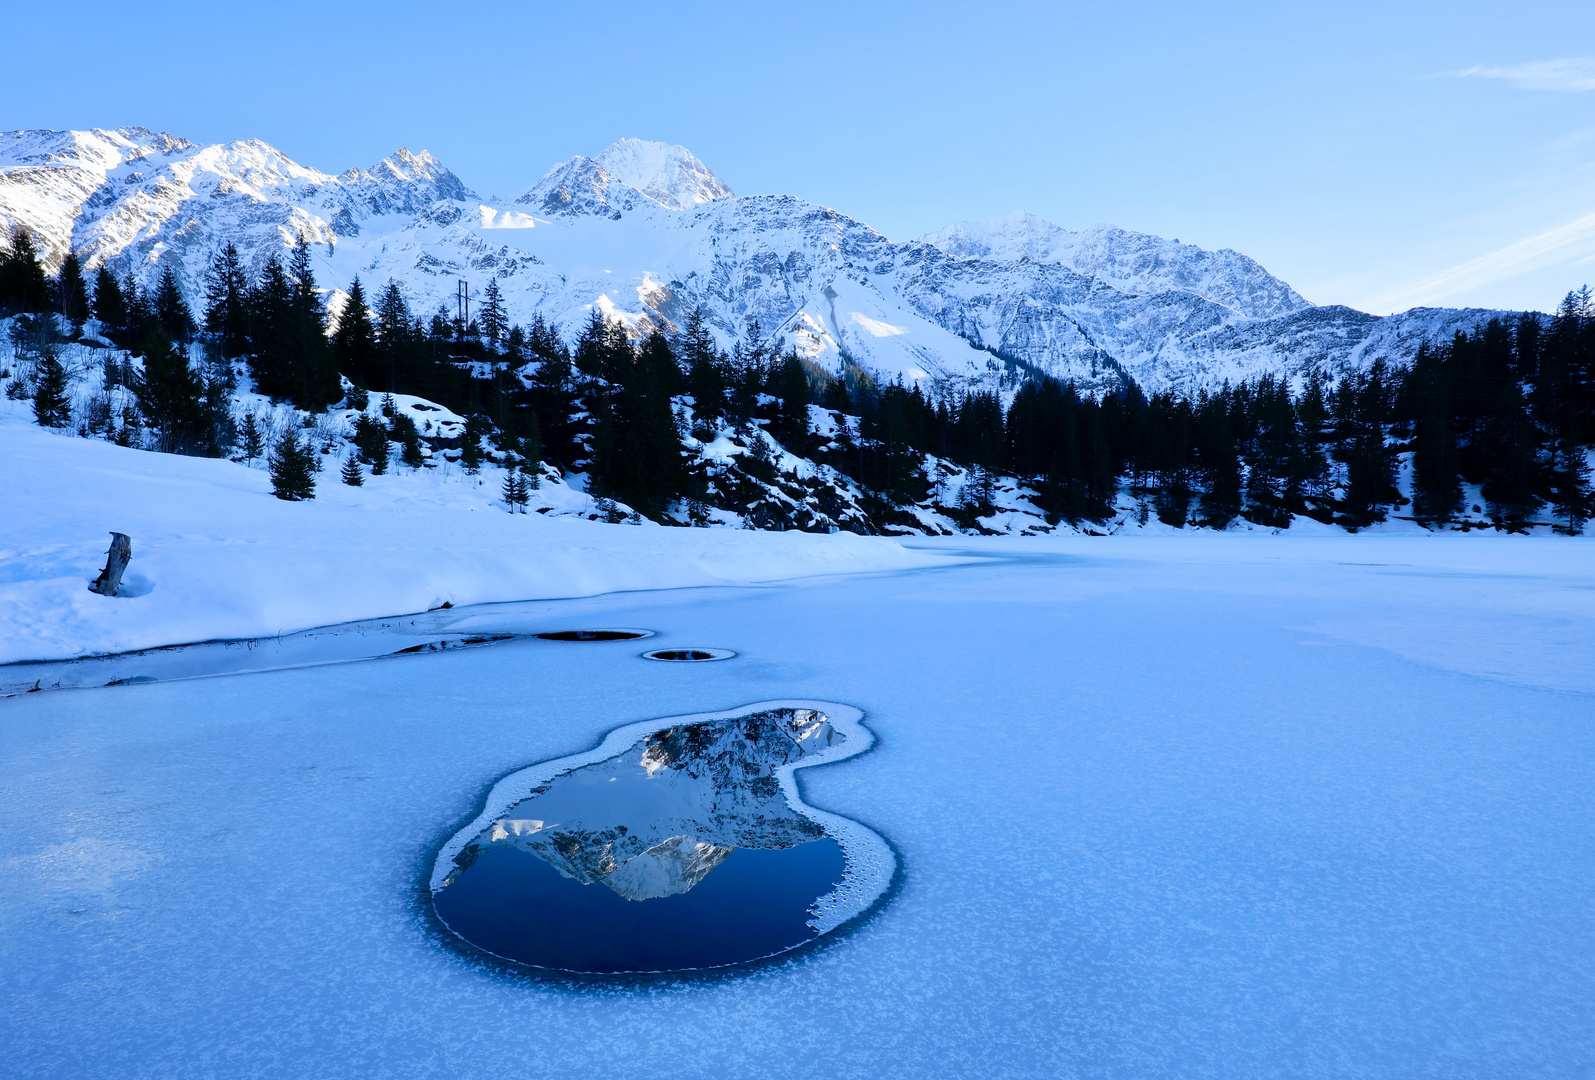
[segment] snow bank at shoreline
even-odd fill
[[[945,556],[912,551],[884,538],[629,526],[504,513],[494,487],[460,473],[447,477],[430,470],[371,478],[359,489],[340,484],[331,458],[311,503],[275,500],[266,473],[227,461],[151,453],[44,431],[14,414],[0,418],[0,662],[61,658],[215,639],[272,635],[316,626],[463,604],[590,595],[617,591],[752,583],[808,576],[904,569],[944,563]],[[134,555],[120,598],[107,599],[86,590],[100,568],[113,529],[131,535]]]

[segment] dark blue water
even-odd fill
[[[844,855],[836,841],[828,837],[784,849],[738,848],[685,894],[642,900],[627,900],[603,884],[582,884],[559,873],[535,853],[508,846],[489,846],[459,878],[434,896],[437,913],[455,933],[490,953],[536,966],[596,974],[671,971],[724,966],[767,957],[811,940],[816,934],[807,924],[810,904],[836,887],[844,873]]]

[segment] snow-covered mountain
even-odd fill
[[[851,361],[887,376],[999,387],[1032,370],[1102,388],[1129,376],[1148,390],[1197,388],[1259,376],[1357,369],[1381,356],[1404,361],[1421,342],[1480,324],[1498,312],[1422,308],[1383,319],[1339,306],[1315,307],[1244,254],[1207,250],[1104,225],[1073,233],[1027,214],[955,226],[900,244],[837,211],[786,195],[738,196],[685,148],[625,138],[595,157],[572,157],[510,201],[481,199],[430,155],[400,151],[371,167],[332,175],[302,166],[257,139],[203,147],[172,136],[132,128],[78,132],[24,131],[0,134],[0,225],[23,224],[37,233],[53,267],[71,247],[92,268],[103,264],[150,282],[169,264],[195,299],[212,255],[230,240],[256,265],[301,236],[315,244],[319,282],[342,289],[358,274],[370,287],[399,280],[420,312],[452,306],[459,278],[478,292],[495,276],[517,322],[540,313],[569,336],[597,309],[639,334],[673,327],[701,304],[723,346],[746,335],[756,319],[761,337],[834,371]]]
[[[1285,283],[1267,273],[1256,261],[1229,249],[1211,252],[1198,247],[1102,224],[1073,233],[1022,210],[1003,217],[977,222],[959,222],[919,238],[954,258],[981,261],[1057,263],[1128,293],[1140,295],[1170,291],[1193,293],[1253,319],[1289,314],[1311,306]]]

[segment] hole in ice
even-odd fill
[[[733,651],[720,649],[694,648],[692,649],[665,649],[646,652],[642,656],[650,660],[684,662],[699,662],[729,659],[735,655]]]
[[[595,642],[639,639],[652,636],[652,632],[648,631],[619,629],[583,629],[548,632],[537,634],[537,637],[545,640],[575,642]]]
[[[430,889],[435,912],[448,930],[486,953],[524,965],[590,975],[679,972],[731,966],[774,957],[812,942],[869,911],[885,893],[897,868],[895,857],[882,837],[857,822],[808,806],[798,794],[794,770],[859,754],[872,740],[857,710],[842,705],[773,702],[732,713],[631,725],[613,732],[597,750],[522,770],[495,784],[483,813],[445,844],[434,865]]]
[[[442,638],[396,650],[395,655],[400,655],[439,651],[449,649],[501,642],[515,639],[517,635],[511,634],[498,634],[496,635],[476,635],[460,637]]]

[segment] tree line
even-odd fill
[[[1053,521],[1104,522],[1121,512],[1126,494],[1144,519],[1224,528],[1237,519],[1282,528],[1297,514],[1358,529],[1399,513],[1430,525],[1453,521],[1468,511],[1464,484],[1478,485],[1479,513],[1505,529],[1523,529],[1548,507],[1562,530],[1579,531],[1593,510],[1587,452],[1595,438],[1595,308],[1588,287],[1569,294],[1552,317],[1530,314],[1422,346],[1410,365],[1375,364],[1332,381],[1312,376],[1293,387],[1272,376],[1196,394],[1144,393],[1134,385],[1097,398],[1051,378],[1030,379],[1007,404],[990,391],[951,392],[879,380],[848,361],[839,376],[766,345],[755,322],[728,352],[718,349],[702,310],[690,312],[679,329],[638,331],[594,312],[574,341],[566,342],[538,316],[527,326],[510,324],[496,279],[467,325],[443,310],[421,317],[393,281],[371,301],[357,278],[330,326],[305,241],[268,259],[252,280],[232,244],[218,253],[207,276],[202,314],[194,318],[169,267],[152,290],[98,269],[91,292],[73,255],[53,278],[45,274],[27,233],[17,230],[0,256],[0,311],[55,311],[75,325],[91,314],[113,342],[145,357],[139,400],[172,449],[219,453],[233,436],[216,402],[231,389],[222,375],[191,371],[180,347],[199,336],[222,358],[244,360],[258,391],[312,413],[343,401],[346,377],[357,393],[407,393],[436,401],[469,418],[461,456],[475,468],[487,439],[507,462],[584,472],[592,493],[622,501],[657,519],[677,499],[715,500],[712,483],[682,443],[689,436],[709,442],[725,423],[750,435],[760,428],[793,454],[831,465],[866,491],[871,515],[882,521],[931,496],[937,482],[928,454],[985,476],[1008,473],[1034,489],[1037,506]],[[355,438],[362,460],[385,468],[390,438],[419,464],[419,444],[400,416],[383,425],[364,419]],[[992,511],[990,485],[976,483],[964,494],[970,521]],[[1403,454],[1412,455],[1411,499],[1396,483]],[[823,436],[810,423],[815,404],[833,416]],[[775,469],[762,458],[743,462],[753,471]]]

